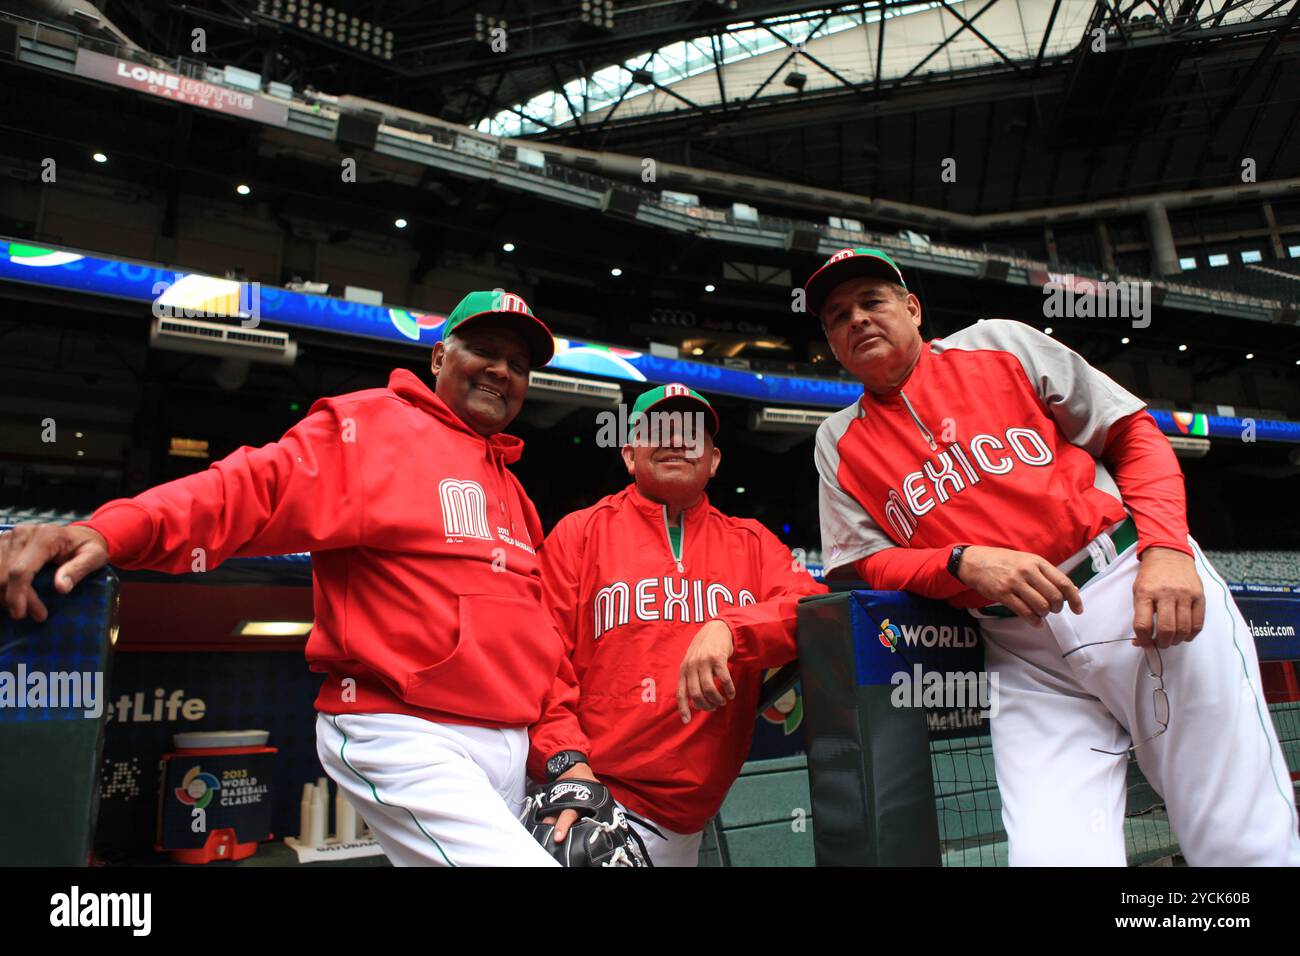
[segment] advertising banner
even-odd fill
[[[260,95],[191,78],[166,70],[109,56],[85,49],[79,49],[74,68],[77,75],[124,87],[161,98],[276,126],[286,126],[289,107]]]

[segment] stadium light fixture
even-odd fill
[[[305,636],[311,632],[313,621],[262,621],[246,620],[240,622],[234,630],[234,636],[265,637],[292,637]]]
[[[1187,347],[1188,348],[1186,344],[1180,344],[1179,347],[1179,352],[1183,352],[1187,351]]]
[[[1128,345],[1131,341],[1129,337],[1126,336],[1121,339],[1121,344]]]
[[[622,271],[621,268],[615,267],[610,270],[611,276],[618,277],[622,275]]]
[[[376,59],[393,60],[394,32],[375,23],[319,3],[290,0],[256,0],[255,14],[307,32],[341,47],[349,47]],[[503,19],[499,25],[506,26]]]
[[[394,222],[394,226],[399,229],[404,229],[408,226],[408,221],[404,218],[398,217]]]
[[[606,31],[612,30],[614,25],[614,7],[613,0],[581,0],[579,19],[581,23],[590,27]]]
[[[1245,357],[1248,361],[1254,358],[1254,353],[1247,353]]]
[[[92,158],[96,163],[104,164],[108,161],[107,155],[102,152],[98,152],[93,153]]]
[[[711,284],[707,284],[703,290],[707,293],[711,293],[715,291],[715,285]]]
[[[512,253],[515,249],[515,245],[511,242],[507,242],[502,245],[502,250],[507,253]]]
[[[180,457],[200,459],[208,459],[210,455],[209,441],[204,439],[194,439],[172,436],[170,440],[168,453],[168,457]]]
[[[1053,335],[1053,327],[1047,326],[1044,330],[1045,334],[1049,335]]]
[[[491,31],[497,28],[508,30],[508,23],[505,19],[481,13],[474,13],[474,37],[476,42],[487,42],[490,38]]]
[[[236,187],[236,192],[242,196],[246,196],[251,193],[251,189],[248,185],[240,183]]]

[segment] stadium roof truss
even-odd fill
[[[1114,195],[1221,184],[1233,156],[1257,155],[1261,178],[1289,179],[1298,169],[1289,148],[1300,111],[1278,93],[1294,87],[1300,56],[1300,0],[871,0],[847,4],[818,0],[234,0],[142,4],[135,0],[102,0],[102,10],[146,48],[177,53],[197,25],[207,29],[208,57],[290,85],[367,98],[487,132],[673,161],[973,212],[1089,201]],[[379,60],[301,24],[307,9],[371,22],[395,38],[392,59]],[[968,195],[943,195],[915,170],[956,143],[976,162],[982,185]],[[298,2],[298,23],[282,22],[265,11]],[[1044,176],[1031,176],[1036,156],[1050,156]],[[19,5],[46,8],[49,0],[13,0]]]
[[[475,126],[481,131],[503,136],[602,131],[612,122],[645,121],[684,110],[733,124],[756,102],[779,101],[821,93],[850,93],[866,99],[884,87],[918,83],[934,77],[987,72],[1024,73],[1113,35],[1127,45],[1175,39],[1196,31],[1230,31],[1271,17],[1290,5],[1292,19],[1300,5],[1293,0],[933,0],[927,2],[880,0],[874,3],[785,5],[786,12],[719,24],[688,39],[673,37],[616,62],[583,72],[583,59],[568,61],[560,49],[548,65],[555,85],[499,110],[491,99]]]

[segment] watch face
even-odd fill
[[[569,762],[568,754],[559,754],[549,759],[547,763],[547,769],[550,774],[557,774],[567,769]]]

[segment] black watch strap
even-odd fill
[[[547,783],[552,782],[580,763],[589,763],[589,759],[584,753],[574,750],[567,750],[559,752],[548,759],[546,765]]]
[[[967,547],[966,545],[956,545],[952,550],[947,562],[947,571],[953,577],[960,580],[958,572],[962,557]]]

